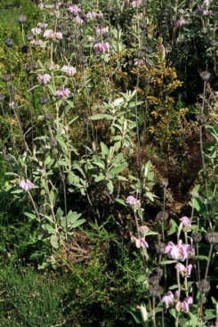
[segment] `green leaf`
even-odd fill
[[[107,156],[109,154],[109,150],[106,144],[102,142],[100,144],[101,149],[101,153],[105,156]]]
[[[107,186],[107,188],[110,194],[113,194],[114,188],[112,181],[108,181]]]
[[[31,219],[29,220],[35,220],[36,219],[36,215],[32,213],[26,212],[24,212],[24,215],[28,217],[29,218]]]
[[[100,119],[112,120],[113,118],[113,116],[108,114],[97,114],[92,116],[91,115],[91,120],[102,120]]]
[[[59,239],[56,235],[52,235],[50,239],[50,242],[53,248],[58,249],[59,247]]]
[[[127,163],[124,163],[110,170],[110,174],[111,173],[116,176],[117,175],[125,169],[128,165]]]

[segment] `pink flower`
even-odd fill
[[[136,59],[134,63],[135,66],[137,66],[145,64],[145,63],[144,59]]]
[[[193,299],[190,295],[189,297],[186,297],[182,302],[180,301],[177,302],[176,306],[176,310],[180,312],[182,311],[183,312],[189,312],[189,305],[192,304],[193,304]]]
[[[54,32],[54,31],[50,29],[51,30],[45,30],[44,34],[43,35],[44,38],[48,40],[59,40],[63,38],[63,34],[60,32]]]
[[[133,236],[133,241],[134,241],[137,248],[141,248],[145,249],[149,247],[148,243],[146,242],[145,238],[141,237],[138,238],[134,237]]]
[[[137,8],[138,7],[142,4],[142,0],[136,0],[132,2],[131,5],[133,8]]]
[[[77,14],[81,12],[81,10],[77,5],[73,5],[69,7],[68,10],[70,13]]]
[[[180,217],[180,221],[184,228],[185,227],[189,227],[190,229],[191,225],[191,221],[188,217],[184,216],[181,218]]]
[[[37,25],[38,28],[45,29],[48,25],[48,24],[41,22],[40,21]]]
[[[81,17],[77,15],[74,20],[77,24],[82,25],[84,21]]]
[[[46,85],[51,80],[51,76],[48,74],[38,74],[37,77],[37,79],[40,85],[41,84]]]
[[[20,188],[24,190],[24,191],[28,191],[34,188],[35,187],[33,183],[28,179],[24,180],[21,180],[19,184]]]
[[[183,18],[179,18],[181,19],[176,20],[174,24],[175,26],[175,27],[179,28],[183,27],[186,23],[185,19]]]
[[[130,196],[127,197],[126,202],[128,204],[134,207],[139,207],[140,205],[140,200],[136,199],[135,197],[130,195]]]
[[[98,54],[102,54],[107,52],[107,50],[108,52],[110,48],[110,44],[107,42],[98,42],[100,43],[96,43],[94,46],[94,49],[97,55]]]
[[[107,35],[109,31],[109,27],[107,26],[108,27],[99,28],[101,27],[96,27],[94,28],[96,35],[103,35],[101,36],[106,35]]]
[[[31,31],[33,35],[37,35],[41,34],[42,30],[41,28],[37,27],[36,28],[32,28]]]
[[[170,259],[179,260],[183,261],[187,259],[190,252],[191,253],[193,251],[192,248],[189,244],[182,244],[182,240],[179,240],[177,245],[176,246],[173,242],[169,241],[165,249],[165,254],[167,254]]]
[[[63,72],[68,76],[71,77],[75,75],[77,71],[75,67],[71,66],[64,65],[61,70]]]
[[[86,16],[89,20],[93,20],[97,18],[102,18],[103,16],[103,14],[102,13],[98,13],[94,11],[89,11],[91,12],[88,12]]]
[[[55,96],[59,98],[67,98],[70,94],[70,90],[68,88],[64,88],[64,87],[56,91]]]
[[[184,264],[178,263],[177,263],[175,267],[179,273],[181,273],[182,276],[187,276],[188,278],[191,274],[192,269],[192,265],[190,264],[187,266],[182,265]]]
[[[174,296],[172,292],[170,291],[168,291],[166,295],[162,298],[161,302],[165,304],[166,308],[169,308],[169,306],[174,304]]]

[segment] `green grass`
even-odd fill
[[[61,324],[64,322],[63,311],[64,307],[63,302],[63,298],[67,288],[64,278],[59,276],[51,272],[44,274],[39,272],[35,272],[31,267],[16,269],[12,266],[1,268],[0,277],[0,326],[9,327],[23,326],[28,327],[50,327],[56,324]]]

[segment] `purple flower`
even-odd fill
[[[34,188],[35,187],[33,183],[28,179],[24,180],[21,180],[19,184],[20,188],[24,190],[24,191],[28,191]]]
[[[181,218],[180,217],[180,221],[184,228],[185,227],[189,227],[190,229],[191,225],[191,221],[188,217],[184,216]]]
[[[97,55],[98,54],[102,54],[108,52],[110,48],[110,44],[107,42],[98,42],[100,43],[96,43],[94,46],[94,49]]]
[[[46,85],[51,80],[51,76],[48,74],[38,74],[37,77],[38,82],[41,84]]]
[[[140,200],[137,199],[133,196],[131,195],[127,197],[126,202],[128,204],[134,207],[139,207],[140,205]]]
[[[67,98],[70,94],[70,90],[68,88],[64,88],[64,87],[56,91],[55,96],[59,98]]]
[[[174,304],[174,296],[172,292],[170,291],[168,291],[166,295],[162,298],[161,302],[165,304],[166,308],[169,308],[170,305]]]
[[[190,252],[191,253],[193,251],[192,248],[189,244],[182,244],[182,240],[179,240],[177,245],[176,246],[173,242],[169,241],[165,249],[165,254],[167,254],[170,259],[179,260],[183,261],[187,259]]]
[[[179,273],[181,273],[182,276],[187,276],[188,278],[191,274],[192,269],[192,265],[190,264],[186,266],[182,265],[184,264],[178,263],[177,263],[175,267]]]

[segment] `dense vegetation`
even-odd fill
[[[104,327],[141,326],[218,326],[218,264],[217,146],[218,138],[217,115],[218,100],[217,57],[217,24],[218,8],[213,0],[189,1],[106,0],[54,1],[0,0],[0,208],[0,233],[1,271],[0,326],[71,326],[75,327],[98,326]]]

